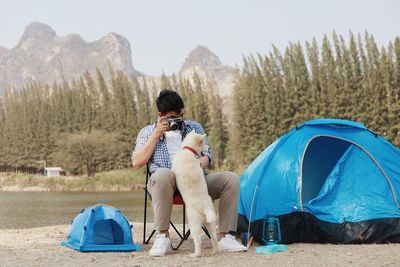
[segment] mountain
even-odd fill
[[[225,97],[231,96],[233,91],[234,85],[237,80],[239,76],[239,70],[229,66],[223,64],[216,54],[207,48],[203,46],[199,45],[189,53],[179,73],[184,77],[192,77],[193,73],[195,72],[201,76],[205,76],[214,79],[217,85],[220,95]]]
[[[134,73],[139,74],[134,69],[132,63],[131,49],[129,41],[122,36],[115,33],[111,33],[94,42],[86,42],[79,34],[70,34],[66,36],[57,36],[56,32],[49,26],[35,21],[27,26],[17,46],[11,49],[0,47],[0,91],[8,86],[20,87],[33,81],[39,81],[42,83],[52,83],[53,81],[70,80],[79,76],[86,70],[94,75],[97,67],[106,77],[109,72],[109,65],[128,74]]]
[[[213,79],[216,83],[219,95],[220,95],[223,102],[222,107],[224,113],[228,121],[232,122],[233,106],[233,92],[235,84],[238,79],[240,74],[238,69],[225,65],[221,61],[218,56],[209,49],[200,45],[196,47],[189,53],[184,62],[179,73],[180,76],[193,82],[193,74],[196,73],[203,79]],[[161,76],[144,76],[149,89],[149,90],[153,90],[152,88],[153,82],[157,89],[161,87]],[[173,79],[170,75],[168,78],[171,84],[173,84]],[[140,80],[141,84],[142,80]]]
[[[0,46],[0,57],[4,54],[8,52],[9,50],[7,48]]]
[[[128,74],[144,75],[133,69],[130,42],[122,36],[115,33],[111,33],[94,42],[86,42],[79,34],[70,34],[66,36],[58,36],[50,26],[36,21],[27,26],[18,44],[12,50],[0,46],[0,98],[4,89],[9,86],[19,88],[33,81],[50,84],[64,80],[69,81],[81,75],[86,69],[95,77],[97,67],[108,79],[109,65]],[[204,46],[198,46],[187,55],[179,74],[183,77],[192,78],[195,71],[202,78],[211,78],[216,82],[219,94],[223,97],[224,111],[229,115],[231,106],[233,87],[239,75],[239,70],[223,64],[216,54]],[[154,83],[159,87],[161,83],[160,77],[143,76],[148,81],[149,91]]]

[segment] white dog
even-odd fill
[[[206,225],[211,237],[211,239],[213,250],[212,255],[218,251],[217,245],[216,224],[216,212],[215,212],[211,197],[209,196],[203,170],[200,165],[200,156],[203,151],[207,151],[208,148],[204,141],[206,135],[197,134],[193,131],[188,134],[182,143],[182,150],[175,155],[172,165],[172,170],[174,171],[176,178],[177,186],[186,205],[188,222],[191,234],[194,241],[195,249],[194,253],[190,254],[190,257],[197,257],[201,255],[201,244],[202,226]]]

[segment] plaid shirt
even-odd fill
[[[167,168],[171,169],[172,165],[166,142],[167,142],[164,135],[157,143],[154,150],[152,155],[148,163],[150,173],[154,173],[157,169],[162,168]],[[155,124],[151,124],[141,129],[137,137],[135,147],[131,154],[136,151],[142,148],[146,143],[148,139],[153,133],[155,129]],[[204,134],[205,132],[202,126],[197,122],[189,120],[185,120],[183,129],[181,131],[183,138],[194,129],[197,134]],[[204,152],[204,155],[208,157],[211,164],[212,157],[212,153],[209,147],[208,151]],[[205,142],[208,147],[210,146],[206,138]]]

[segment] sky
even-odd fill
[[[94,41],[111,32],[115,32],[122,35],[130,41],[134,67],[145,74],[154,75],[177,73],[190,51],[198,45],[205,46],[218,55],[224,64],[241,67],[243,55],[259,53],[264,54],[269,52],[273,44],[283,50],[289,42],[304,42],[315,37],[320,43],[324,34],[331,35],[333,30],[347,38],[349,31],[356,33],[367,31],[374,35],[379,45],[386,45],[400,34],[400,1],[394,0],[270,0],[111,0],[0,0],[0,45],[7,48],[15,47],[23,33],[25,26],[34,21],[49,24],[61,37],[71,33],[79,34],[87,41]]]

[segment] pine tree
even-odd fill
[[[156,100],[158,96],[159,92],[155,82],[153,78],[152,81],[151,97],[151,105],[150,109],[151,113],[150,120],[152,123],[156,122],[158,117],[158,109],[156,104]]]
[[[322,106],[321,113],[322,117],[335,117],[339,116],[336,109],[338,107],[333,105],[335,98],[335,94],[337,91],[338,85],[335,61],[331,47],[330,43],[326,35],[325,35],[323,39],[322,46],[322,67],[324,75],[323,78],[323,84],[321,92],[321,98]]]
[[[295,105],[297,106],[297,111],[293,119],[295,124],[298,124],[304,121],[306,121],[312,118],[312,114],[311,113],[312,109],[310,100],[312,95],[310,89],[309,76],[306,62],[302,47],[299,43],[293,46],[294,55],[293,70],[295,79],[294,96]]]
[[[168,78],[167,77],[164,73],[162,73],[161,78],[161,90],[166,89],[172,89],[171,85]]]
[[[222,112],[222,102],[221,98],[217,93],[215,89],[215,83],[209,80],[207,83],[208,90],[207,91],[210,101],[209,103],[210,107],[210,120],[209,125],[208,138],[213,154],[213,166],[218,169],[222,166],[225,155],[226,146],[228,135],[225,124],[225,120],[226,121]]]
[[[98,121],[97,125],[98,129],[111,130],[114,128],[114,116],[112,106],[112,96],[110,95],[110,91],[102,73],[97,68],[96,71],[97,82],[99,90],[100,97],[99,95],[101,106],[100,104],[99,112]]]
[[[391,139],[390,140],[395,143],[400,148],[400,37],[397,37],[394,42],[393,48],[394,60],[394,67],[393,74],[392,89],[390,93],[390,99],[389,101],[390,105],[389,122],[391,126],[390,130],[390,135]]]
[[[206,133],[207,131],[208,133],[209,125],[209,118],[208,101],[207,96],[203,87],[203,84],[198,74],[196,73],[195,72],[193,76],[194,86],[194,119],[202,125]]]
[[[181,85],[184,98],[185,111],[185,118],[189,119],[190,120],[195,120],[197,119],[195,102],[196,100],[195,92],[194,91],[192,85],[189,80],[190,79],[184,78],[180,78],[180,83]]]
[[[321,75],[319,55],[319,48],[317,42],[315,38],[313,38],[312,44],[306,43],[307,50],[307,54],[310,66],[310,93],[311,113],[313,118],[318,117],[320,113],[321,109],[321,101],[320,97],[321,93]]]
[[[149,124],[150,120],[150,106],[149,99],[147,93],[148,89],[147,88],[146,82],[143,78],[143,84],[144,88],[142,89],[138,81],[136,76],[132,76],[131,79],[133,84],[136,97],[137,107],[137,119],[139,128],[141,128]]]

